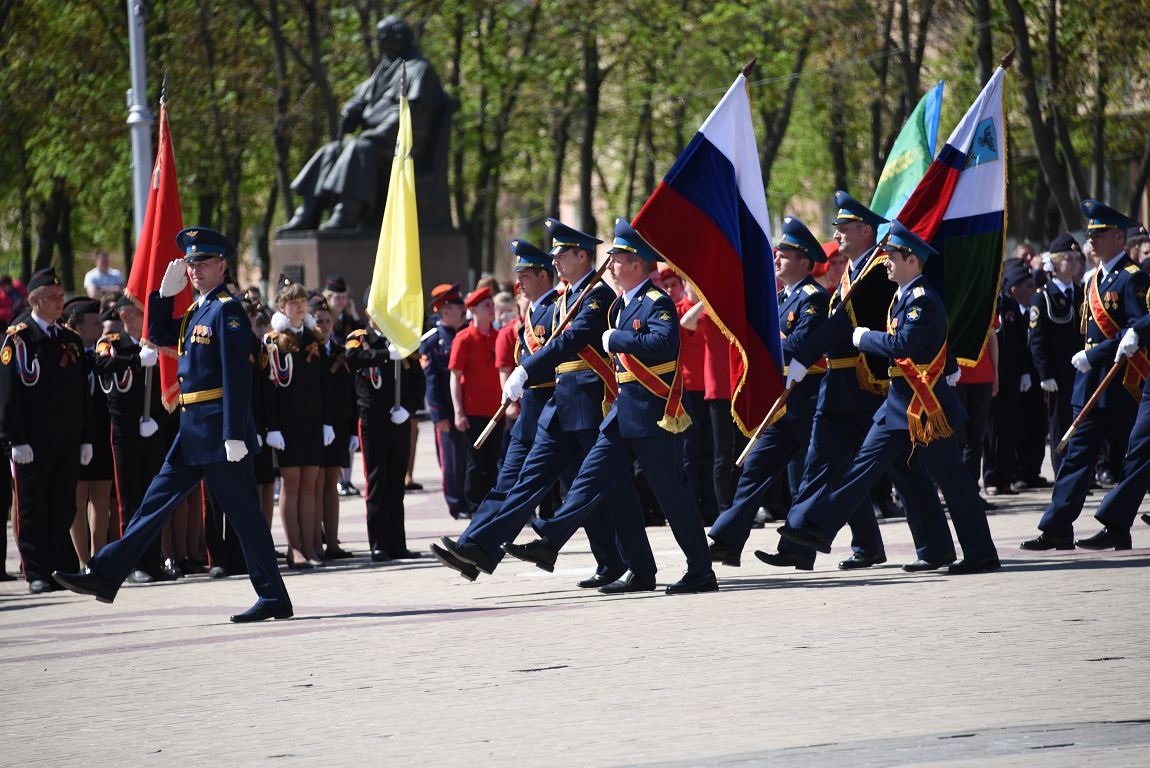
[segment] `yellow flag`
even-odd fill
[[[406,356],[416,351],[422,334],[424,314],[415,182],[412,157],[412,124],[407,97],[401,97],[399,105],[398,134],[367,307],[368,314],[387,338]]]

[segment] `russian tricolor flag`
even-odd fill
[[[740,359],[731,362],[735,386],[731,415],[746,434],[756,429],[783,388],[778,308],[769,218],[745,76],[741,73],[633,220],[632,226],[662,257],[697,288],[712,317],[739,352]]]

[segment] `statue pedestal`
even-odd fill
[[[339,233],[308,231],[278,235],[271,244],[269,286],[273,285],[282,272],[294,282],[301,282],[311,289],[322,290],[326,276],[341,274],[347,282],[349,295],[360,306],[372,280],[378,242],[378,233],[357,232]],[[463,290],[467,291],[467,249],[465,237],[458,232],[443,231],[432,233],[420,233],[421,266],[423,293],[425,302],[432,286],[441,283],[460,283]],[[273,286],[267,300],[273,304],[275,290]]]

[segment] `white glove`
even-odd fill
[[[1059,391],[1058,385],[1056,380],[1052,378],[1044,379],[1040,382],[1040,388],[1045,392],[1049,392],[1053,393]]]
[[[1027,373],[1021,375],[1019,391],[1022,393],[1028,392],[1032,386],[1031,374]]]
[[[859,345],[864,334],[868,333],[871,329],[864,327],[856,327],[852,334],[852,344],[857,348]]]
[[[504,398],[513,402],[518,401],[522,396],[524,388],[528,378],[527,373],[523,367],[517,366],[509,376],[504,385],[503,392]]]
[[[352,435],[349,440],[349,452],[352,453],[356,452],[360,448],[360,443],[359,439],[357,435]]]
[[[325,424],[323,427],[323,443],[324,447],[330,446],[333,442],[335,438],[335,435],[333,427]]]
[[[1089,361],[1085,350],[1082,350],[1075,353],[1071,359],[1071,363],[1080,373],[1086,373],[1090,371],[1092,367]]]
[[[258,447],[262,448],[264,445],[264,440],[262,436],[261,436],[257,433],[256,437],[257,439],[257,443]]]
[[[12,445],[11,454],[12,460],[17,464],[23,465],[31,463],[34,459],[34,455],[32,447],[28,444]]]
[[[391,343],[389,343],[387,348],[390,360],[395,361],[402,360],[404,356],[403,356],[395,345]]]
[[[158,430],[158,424],[154,419],[141,417],[138,430],[141,437],[148,438],[155,434]]]
[[[788,371],[784,388],[789,389],[793,383],[799,383],[803,381],[808,372],[808,368],[794,360],[792,360],[788,367]]]
[[[276,430],[268,432],[266,438],[267,445],[273,448],[281,451],[285,449],[285,441],[281,431]]]
[[[140,349],[139,358],[141,366],[146,368],[156,365],[158,358],[158,351],[153,347],[149,346],[145,346]]]
[[[1128,328],[1121,339],[1115,357],[1115,363],[1122,357],[1131,357],[1137,352],[1141,345],[1139,337],[1137,333],[1133,328]]]
[[[167,267],[159,288],[159,294],[163,297],[175,297],[187,284],[186,262],[182,259],[176,259],[169,263]]]
[[[91,461],[93,457],[93,445],[90,443],[82,443],[80,447],[80,464],[83,466],[87,466]]]
[[[946,381],[949,386],[955,387],[960,380],[962,375],[962,370],[960,368],[953,373],[947,376],[946,377]]]
[[[248,450],[244,441],[240,440],[225,440],[224,444],[226,457],[227,461],[232,462],[237,462],[243,459],[248,454]]]
[[[402,424],[410,418],[410,414],[408,410],[401,406],[393,406],[390,413],[390,418],[393,424],[397,425]]]
[[[603,332],[601,340],[603,349],[606,353],[610,351],[609,346],[609,340],[610,336],[614,333],[614,329],[608,329]]]

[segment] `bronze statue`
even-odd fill
[[[292,190],[303,197],[292,218],[279,231],[356,229],[379,220],[384,206],[389,166],[396,144],[399,100],[404,79],[411,112],[413,133],[413,157],[418,181],[421,171],[441,177],[442,183],[431,186],[442,187],[446,203],[446,156],[451,104],[433,67],[420,53],[409,25],[397,16],[388,16],[376,26],[382,53],[381,60],[371,77],[357,87],[353,97],[342,107],[339,137],[316,152],[292,182]],[[420,206],[437,207],[437,201],[420,199]],[[321,215],[332,207],[331,217],[320,225]],[[344,139],[358,128],[359,134]]]

